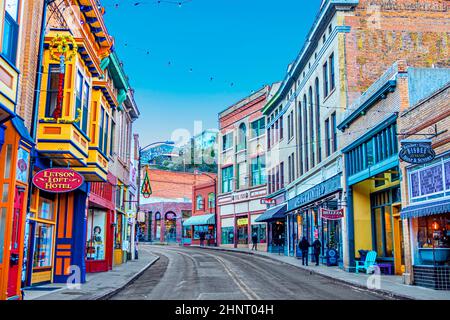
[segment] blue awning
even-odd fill
[[[412,205],[406,207],[401,210],[401,218],[403,219],[420,217],[434,215],[442,214],[450,212],[450,199],[442,200],[429,203],[420,204]]]
[[[270,208],[258,217],[255,221],[256,222],[265,222],[273,220],[282,219],[284,220],[287,209],[287,205],[285,202],[284,204],[273,207]]]
[[[14,127],[21,137],[23,141],[27,143],[31,146],[33,146],[36,144],[35,143],[31,136],[22,119],[18,117],[15,117],[11,119],[11,121]]]
[[[193,216],[189,218],[185,221],[183,222],[183,226],[205,225],[211,225],[215,224],[215,214],[205,214],[207,215],[203,215]]]

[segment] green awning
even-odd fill
[[[205,214],[207,215],[203,215],[193,216],[189,218],[185,221],[183,222],[183,226],[205,225],[211,225],[215,224],[215,214]]]

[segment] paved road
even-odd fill
[[[235,300],[290,300],[294,299],[305,300],[328,299],[334,300],[343,299],[378,300],[386,298],[367,291],[345,285],[317,275],[311,275],[307,271],[266,258],[238,253],[188,247],[148,246],[149,251],[161,258],[134,282],[110,299],[119,300]]]

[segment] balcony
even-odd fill
[[[77,168],[76,172],[77,171],[83,175],[87,181],[94,182],[104,182],[107,180],[108,168],[108,160],[106,156],[99,149],[94,147],[89,147],[89,156],[87,162],[87,167]]]

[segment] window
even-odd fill
[[[303,101],[303,118],[304,138],[303,145],[302,147],[305,152],[304,153],[304,157],[305,171],[307,172],[309,169],[309,163],[308,158],[309,160],[308,143],[308,131],[307,112],[307,99],[306,94],[304,94]]]
[[[254,186],[261,185],[266,183],[265,168],[265,161],[264,157],[258,156],[256,158],[252,159],[251,168],[252,166],[252,186]]]
[[[224,168],[222,170],[222,191],[223,193],[230,192],[232,191],[233,175],[233,166],[228,166],[230,167]]]
[[[5,246],[5,232],[7,223],[6,220],[7,207],[3,207],[1,208],[0,209],[0,263],[3,263],[3,259]]]
[[[199,210],[203,210],[204,208],[203,203],[203,199],[201,195],[198,195],[196,198],[196,209]]]
[[[276,169],[275,187],[275,189],[276,191],[280,189],[280,166],[277,166]]]
[[[246,149],[247,145],[246,146],[247,142],[246,139],[247,139],[246,135],[247,133],[246,126],[243,122],[239,127],[238,141],[237,150],[238,151]]]
[[[334,90],[335,88],[335,73],[334,68],[335,70],[334,61],[334,52],[329,58],[330,77],[330,91]]]
[[[289,116],[288,114],[288,140],[292,139],[294,136],[294,114],[292,110]]]
[[[303,175],[303,160],[302,162],[303,156],[303,151],[302,144],[303,140],[302,135],[302,107],[300,101],[298,104],[298,137],[299,141],[298,139],[299,161],[299,165],[300,175]]]
[[[336,113],[333,113],[331,116],[331,121],[332,139],[332,151],[333,153],[337,151],[337,126],[336,117]]]
[[[291,120],[291,115],[289,114],[287,119],[288,123],[288,139],[289,141],[292,135],[291,134],[291,124],[290,126]]]
[[[272,148],[271,147],[271,129],[270,126],[267,130],[267,141],[268,149]]]
[[[328,95],[329,91],[328,74],[328,64],[326,61],[325,64],[323,66],[323,85],[324,97],[325,99]]]
[[[106,212],[101,210],[95,209],[89,209],[87,221],[87,227],[86,260],[105,260],[105,244],[106,216]]]
[[[275,121],[275,130],[274,135],[275,135],[274,139],[274,143],[277,143],[278,142],[280,138],[279,133],[279,123],[280,119],[279,119]]]
[[[265,223],[263,224],[255,224],[251,226],[252,234],[252,235],[256,233],[258,238],[258,243],[266,243],[266,225]]]
[[[243,188],[247,186],[247,167],[246,162],[241,163],[237,164],[237,172],[238,178],[236,182],[236,188],[238,189]]]
[[[60,72],[59,65],[53,65],[49,65],[49,71],[47,89],[47,97],[45,113],[45,117],[49,118],[53,118],[57,103],[57,99],[59,90],[59,78]]]
[[[280,188],[284,188],[284,162],[281,162],[280,167]]]
[[[35,230],[34,256],[33,263],[33,267],[39,268],[40,267],[51,267],[52,265],[53,229],[53,225],[46,224],[42,223],[36,223]]]
[[[324,33],[322,40],[323,38],[323,44],[325,44],[326,40],[326,36]]]
[[[79,119],[81,120],[75,124],[79,127],[80,127],[82,122],[81,115],[82,117],[82,105],[83,85],[83,77],[82,75],[78,70],[76,78],[75,95],[75,119]]]
[[[331,152],[331,147],[330,130],[330,123],[329,119],[326,119],[325,122],[325,137],[326,155],[327,157],[330,156]]]
[[[316,126],[317,146],[317,163],[320,163],[322,160],[322,144],[321,133],[320,112],[320,97],[319,80],[317,77],[315,80],[315,97],[316,109],[315,107],[316,112],[315,116],[316,120]]]
[[[251,123],[251,137],[253,138],[258,137],[264,134],[265,124],[265,119],[263,118],[260,119],[255,121]]]
[[[294,181],[295,179],[295,162],[294,153],[292,153],[288,158],[288,183],[290,183]]]
[[[18,18],[19,0],[5,0],[5,11],[4,24],[3,37],[2,54],[8,61],[14,65],[16,65],[17,54],[18,38],[19,29]]]
[[[105,114],[105,110],[103,106],[101,106],[100,119],[100,121],[98,125],[99,127],[99,148],[102,149],[104,144],[104,137],[105,139],[104,132],[104,128]]]
[[[105,154],[107,154],[108,142],[109,124],[109,116],[105,111],[105,127],[103,131],[104,131],[104,135],[103,144],[104,145],[100,146],[101,151]]]
[[[208,225],[195,225],[194,228],[194,234],[193,232],[194,237],[192,237],[196,240],[199,240],[200,238],[200,233],[203,232],[205,233],[205,236],[208,232]]]
[[[231,132],[222,137],[223,139],[223,149],[224,151],[228,149],[232,148],[233,142],[233,133]]]
[[[234,227],[222,227],[221,230],[222,230],[222,234],[221,238],[222,244],[234,244]]]
[[[328,31],[330,35],[332,32],[332,24],[330,24],[328,28]]]
[[[109,151],[109,155],[112,156],[114,151],[114,145],[115,145],[114,141],[115,137],[115,121],[114,123],[113,118],[111,118],[110,138],[110,144]]]
[[[283,138],[284,133],[283,130],[283,116],[281,116],[279,120],[280,122],[279,138],[279,140],[282,140]]]
[[[209,193],[208,196],[208,208],[210,209],[214,209],[215,207],[215,193]]]

